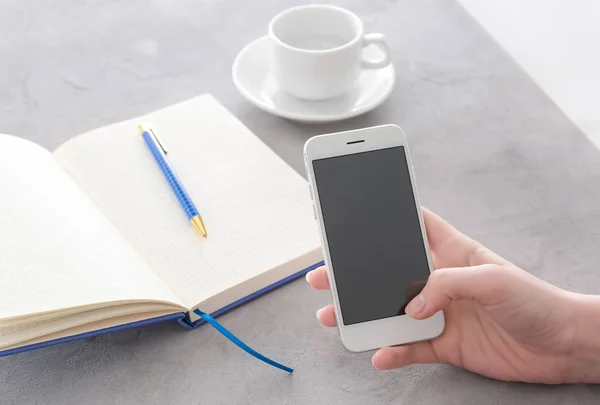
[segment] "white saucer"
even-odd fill
[[[395,82],[395,72],[393,64],[381,69],[363,70],[355,87],[345,94],[331,99],[320,101],[312,101],[299,99],[288,94],[281,90],[268,71],[269,57],[269,39],[265,36],[254,41],[248,45],[239,53],[234,62],[232,72],[234,83],[245,99],[267,112],[292,120],[308,122],[325,122],[342,120],[368,112],[383,103],[391,93]],[[364,51],[380,52],[376,47],[369,47]],[[375,57],[368,55],[370,59]]]

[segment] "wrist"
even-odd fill
[[[579,294],[573,294],[569,297],[573,308],[571,312],[571,329],[572,341],[568,363],[568,379],[575,382],[600,383],[600,296],[595,296]]]

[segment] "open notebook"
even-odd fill
[[[7,135],[0,135],[0,356],[131,326],[171,319],[191,328],[201,322],[192,309],[218,314],[305,272],[321,261],[320,243],[305,180],[281,160],[211,96],[204,95],[145,116],[92,131],[72,139],[52,153],[31,142]],[[210,237],[204,239],[193,229],[136,128],[138,123],[151,123],[169,149],[168,158],[203,216]]]

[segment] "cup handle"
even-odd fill
[[[391,53],[388,45],[383,34],[379,33],[371,33],[363,36],[363,48],[364,48],[370,45],[376,45],[383,51],[384,55],[381,59],[373,61],[367,60],[363,58],[361,62],[361,67],[364,69],[376,69],[383,68],[387,66],[391,63]]]

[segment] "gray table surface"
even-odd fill
[[[536,275],[559,286],[580,292],[599,293],[600,154],[587,139],[456,3],[442,0],[334,1],[359,13],[369,30],[387,33],[399,79],[390,100],[374,112],[345,122],[320,126],[301,125],[268,115],[252,107],[239,96],[230,79],[231,64],[237,52],[249,41],[265,33],[268,20],[282,8],[301,2],[294,0],[210,0],[98,1],[4,1],[0,6],[0,132],[22,136],[52,149],[81,132],[154,110],[208,91],[214,95],[287,162],[302,173],[301,146],[313,134],[386,123],[400,124],[409,135],[423,202],[463,230]],[[330,299],[326,293],[311,292],[304,280],[298,280],[223,316],[219,320],[260,350],[297,368],[292,377],[251,359],[208,326],[190,333],[171,323],[120,332],[0,359],[0,404],[194,403],[397,404],[588,404],[600,402],[600,385],[543,386],[493,381],[447,365],[414,366],[391,372],[379,372],[370,365],[370,353],[358,355],[344,351],[334,331],[319,327],[313,313]]]

